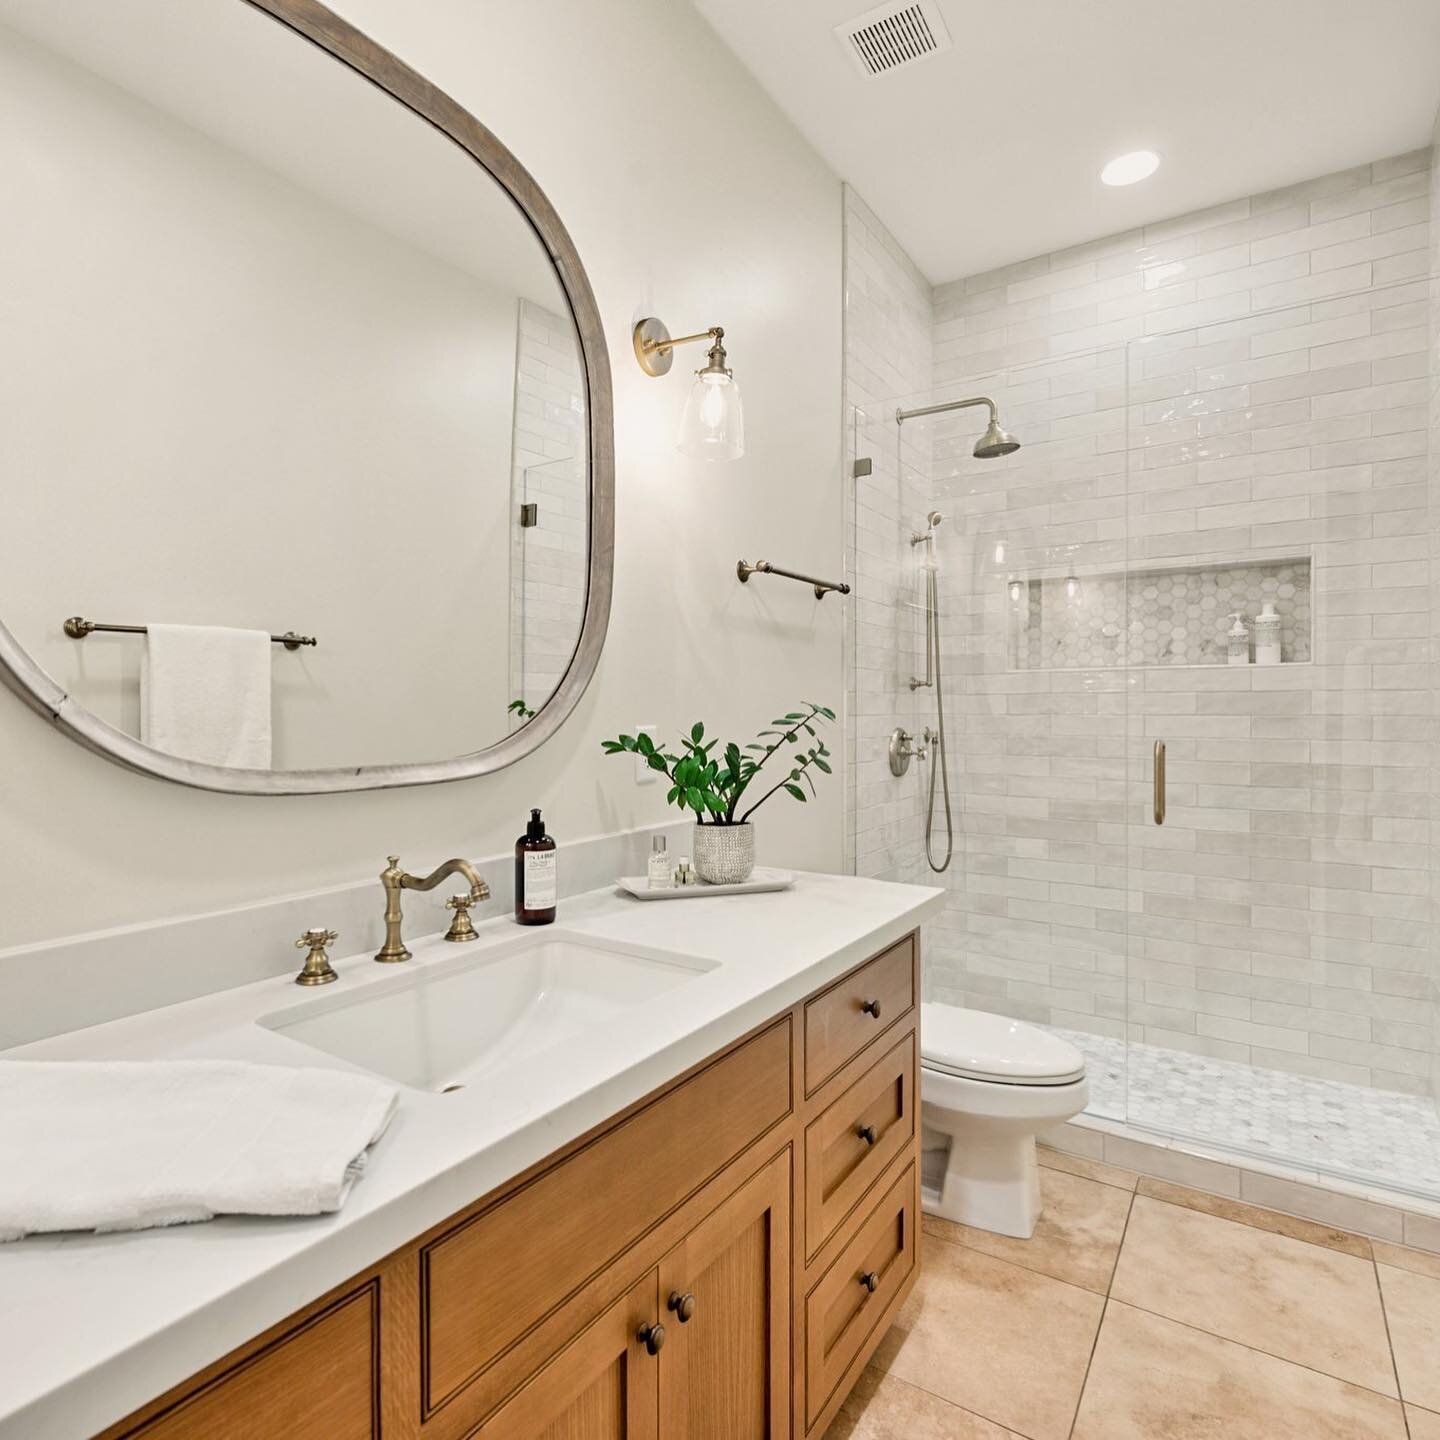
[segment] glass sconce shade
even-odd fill
[[[718,370],[712,366],[696,372],[681,422],[678,449],[688,457],[709,460],[736,460],[744,454],[744,433],[742,404],[738,385],[728,371]]]

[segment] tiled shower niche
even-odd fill
[[[1010,667],[1019,670],[1227,664],[1227,634],[1235,611],[1242,613],[1253,638],[1253,623],[1266,601],[1273,601],[1281,620],[1281,664],[1310,661],[1312,628],[1311,562],[1308,556],[1254,562],[1012,580],[1007,581],[1010,615]]]

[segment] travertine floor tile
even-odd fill
[[[1372,1240],[1373,1255],[1376,1262],[1440,1279],[1440,1254],[1401,1246],[1378,1240]]]
[[[1074,1433],[1074,1440],[1406,1440],[1400,1403],[1320,1373],[1112,1301],[1108,1304]]]
[[[1155,1179],[1141,1177],[1137,1193],[1172,1204],[1199,1211],[1328,1248],[1366,1260],[1372,1258],[1371,1242],[1368,1238],[1319,1223]]]
[[[1382,1264],[1377,1266],[1401,1393],[1406,1402],[1440,1413],[1440,1279]]]
[[[1043,1210],[1034,1235],[1025,1241],[927,1216],[924,1221],[926,1233],[959,1243],[1035,1271],[1105,1294],[1109,1286],[1132,1198],[1126,1190],[1044,1167],[1040,1170]]]
[[[825,1440],[1019,1440],[1010,1431],[897,1378],[870,1368],[866,1369],[826,1434]]]
[[[949,1242],[926,1237],[921,1278],[877,1352],[874,1367],[927,1390],[1033,1440],[1067,1440],[1105,1300],[1098,1295]]]
[[[1058,1170],[1120,1188],[1133,1191],[1136,1187],[1139,1177],[1136,1172],[1041,1146],[1036,1148],[1040,1167]]]
[[[1388,1395],[1395,1395],[1395,1377],[1372,1263],[1233,1221],[1136,1196],[1111,1291],[1114,1298]]]
[[[1405,1405],[1405,1412],[1409,1428],[1409,1440],[1440,1440],[1440,1414],[1419,1408],[1412,1405]]]

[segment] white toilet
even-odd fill
[[[1037,1027],[998,1015],[936,1003],[921,1006],[921,1092],[925,1158],[939,1160],[938,1151],[947,1147],[942,1175],[927,1163],[922,1205],[929,1213],[974,1227],[1024,1239],[1032,1234],[1041,1211],[1035,1135],[1080,1113],[1089,1099],[1084,1056],[1070,1043]]]

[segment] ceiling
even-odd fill
[[[831,31],[870,8],[872,0],[694,0],[697,8],[841,177],[853,184],[933,283],[943,282],[1194,210],[1427,145],[1440,99],[1440,0],[1002,0],[938,0],[954,48],[875,78],[860,74]],[[1155,177],[1123,190],[1102,186],[1097,175],[1107,159],[1142,147],[1159,151],[1164,162]]]

